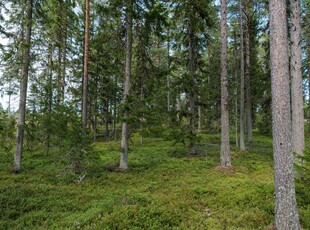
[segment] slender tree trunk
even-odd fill
[[[202,131],[202,109],[201,105],[198,105],[198,132],[201,133]],[[200,99],[198,96],[198,100],[200,100]]]
[[[246,86],[246,117],[247,141],[248,143],[252,142],[252,104],[251,93],[250,74],[250,24],[249,5],[249,0],[246,0],[246,37],[245,41],[246,45],[245,44],[246,56],[246,66],[245,70]]]
[[[190,114],[190,137],[191,135],[190,142],[190,153],[192,154],[196,154],[195,145],[194,147],[195,127],[195,106],[194,89],[195,81],[194,76],[196,71],[195,54],[195,44],[194,29],[192,24],[193,22],[192,15],[190,15],[189,22],[189,67],[188,65],[189,70],[191,77],[190,75],[191,88],[189,94]]]
[[[105,118],[105,138],[108,140],[110,134],[109,133],[109,101],[107,96],[105,99],[106,102],[105,107],[106,105]]]
[[[62,95],[61,101],[62,106],[64,104],[65,96],[65,92],[66,76],[67,58],[67,41],[68,31],[67,33],[68,28],[67,11],[67,5],[65,5],[64,16],[65,23],[64,24],[65,32],[64,30],[63,44],[64,42],[63,49],[63,53],[62,70],[62,92],[61,97]]]
[[[50,147],[50,142],[51,130],[50,126],[51,118],[52,107],[53,95],[53,88],[52,84],[53,72],[53,48],[51,44],[49,46],[48,65],[48,77],[47,96],[47,109],[46,113],[47,117],[47,123],[45,124],[47,129],[46,130],[46,154],[48,154]]]
[[[145,76],[146,75],[142,74],[141,84],[140,95],[140,100],[142,104],[144,100],[144,80]],[[143,128],[144,118],[144,113],[142,113],[140,124],[140,129],[141,133],[140,138],[140,144],[143,144],[144,143],[144,139],[143,134],[142,132],[144,127]]]
[[[287,21],[286,12],[286,1],[282,0],[271,0],[269,5],[270,17],[270,52],[271,74],[272,98],[273,135],[274,168],[275,204],[275,230],[289,229],[296,230],[300,229],[299,219],[297,210],[294,181],[293,158],[291,151],[291,122],[289,74]]]
[[[168,27],[168,33],[167,31],[168,36],[167,47],[167,74],[166,78],[167,86],[167,110],[169,113],[170,109],[170,79],[171,81],[170,76],[170,30]]]
[[[97,121],[98,105],[98,76],[99,74],[98,63],[96,69],[95,84],[95,88],[94,103],[93,126],[93,141],[96,142],[97,138]]]
[[[226,11],[227,9],[226,0],[221,0],[221,57],[221,166],[226,167],[231,165],[230,153],[229,132],[229,121],[228,100],[228,91],[227,68],[227,15]]]
[[[127,2],[126,11],[126,47],[125,70],[125,79],[123,97],[124,95],[123,102],[125,106],[125,107],[127,107],[131,84],[130,83],[131,72],[132,50],[132,18],[133,2],[132,0],[128,0]],[[128,151],[129,147],[128,140],[128,123],[127,119],[129,115],[129,112],[127,108],[125,108],[125,110],[123,116],[122,129],[122,133],[121,146],[122,150],[119,167],[122,169],[127,169],[128,167]]]
[[[87,107],[88,91],[88,69],[89,49],[89,27],[90,15],[89,17],[90,11],[90,0],[85,0],[85,35],[84,54],[84,61],[83,80],[83,88],[82,117],[82,124],[83,132],[84,136],[86,134],[87,124],[87,111],[88,105]]]
[[[308,53],[307,57],[308,59],[308,64],[307,62],[308,66],[308,92],[310,96],[310,32],[308,35],[308,43],[307,47]],[[310,98],[309,96],[308,105],[309,110],[308,108],[309,117],[310,115]],[[310,124],[308,128],[308,132],[310,135]]]
[[[234,67],[235,83],[236,85],[234,90],[235,102],[235,129],[236,143],[236,147],[239,148],[238,131],[238,86],[238,80],[237,55],[237,44],[236,33],[235,31],[233,32],[234,38],[234,46],[233,53],[234,59],[233,57],[234,63]]]
[[[245,150],[244,132],[245,118],[245,114],[244,110],[245,104],[244,85],[245,87],[244,78],[244,55],[243,36],[243,15],[242,4],[242,0],[239,1],[240,22],[240,60],[241,64],[240,75],[241,79],[240,86],[240,150]]]
[[[177,120],[180,121],[181,117],[180,118],[181,104],[180,93],[179,92],[177,93],[176,104],[177,116]]]
[[[291,92],[292,114],[292,151],[298,154],[303,155],[304,145],[305,145],[304,138],[304,120],[303,101],[302,78],[302,71],[301,48],[301,36],[300,13],[300,0],[290,0],[291,24],[291,29],[290,33],[291,41],[291,57],[290,61],[291,81]]]
[[[26,105],[27,93],[28,75],[30,63],[31,29],[32,31],[32,0],[25,0],[26,6],[26,27],[23,44],[23,63],[21,80],[20,85],[20,95],[19,104],[18,123],[17,132],[16,147],[14,159],[14,163],[13,170],[18,173],[21,169],[22,154],[25,123]]]

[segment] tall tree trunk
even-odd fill
[[[88,68],[89,48],[89,27],[90,15],[89,17],[90,11],[90,0],[85,0],[85,35],[84,54],[84,61],[83,80],[83,94],[82,117],[82,127],[84,136],[86,134],[87,124],[87,111],[88,105],[87,107],[88,91]]]
[[[237,42],[235,29],[233,33],[234,37],[234,46],[233,53],[234,59],[233,57],[234,63],[234,68],[235,86],[234,92],[235,102],[235,129],[236,143],[236,147],[239,148],[238,131],[238,86],[238,80],[237,55]]]
[[[246,123],[247,143],[252,142],[252,104],[251,93],[250,74],[250,24],[249,5],[249,0],[246,0],[246,6],[245,10],[246,16],[246,37],[245,41],[246,59],[246,67],[245,71],[246,85]]]
[[[243,36],[243,15],[242,4],[242,0],[239,1],[240,22],[240,60],[241,64],[240,75],[241,80],[240,85],[240,150],[245,150],[244,132],[245,128],[244,129],[245,121],[245,114],[244,110],[245,104],[245,100],[244,85],[245,87],[244,78],[244,55]]]
[[[226,11],[227,9],[226,0],[221,0],[221,166],[225,167],[227,166],[231,166],[230,150],[229,135],[229,121],[228,100],[228,91],[227,68],[227,15]]]
[[[167,86],[167,110],[169,113],[170,109],[170,80],[171,82],[170,75],[170,30],[168,27],[167,35],[168,33],[167,50],[167,74],[166,78]]]
[[[67,6],[65,3],[64,18],[64,29],[63,46],[63,53],[62,70],[62,86],[61,90],[62,92],[61,97],[62,95],[61,101],[62,106],[64,104],[65,96],[65,92],[66,76],[67,58],[67,46],[68,28],[67,11]]]
[[[190,114],[190,137],[191,135],[190,142],[190,153],[192,154],[196,154],[195,145],[194,147],[195,127],[195,106],[194,89],[195,81],[194,76],[196,71],[195,48],[195,41],[193,23],[192,15],[190,15],[189,20],[189,64],[188,68],[189,68],[191,86],[189,94]]]
[[[16,147],[14,159],[14,163],[13,170],[18,173],[21,169],[22,154],[25,123],[26,104],[27,94],[28,75],[30,63],[31,29],[32,31],[32,0],[26,0],[26,28],[24,36],[23,47],[23,63],[21,80],[20,85],[20,95],[19,104],[18,123],[17,132]]]
[[[125,3],[127,3],[126,8],[126,47],[125,70],[125,81],[124,83],[123,102],[125,109],[123,116],[122,129],[122,134],[121,145],[122,151],[120,159],[120,163],[119,167],[122,169],[127,169],[128,167],[128,151],[129,147],[128,140],[128,123],[127,119],[129,115],[129,112],[127,107],[131,84],[130,83],[131,72],[132,52],[132,19],[133,1],[129,0]]]
[[[275,229],[292,229],[296,230],[300,229],[299,219],[297,210],[294,181],[293,158],[291,151],[291,122],[289,74],[288,47],[288,42],[286,8],[286,1],[282,0],[271,0],[269,5],[270,19],[270,52],[271,74],[272,98],[273,137],[274,166],[275,206]]]
[[[47,121],[45,125],[46,125],[46,154],[48,154],[50,146],[51,126],[50,128],[51,116],[52,109],[53,93],[52,79],[53,77],[53,48],[51,44],[49,44],[48,64],[48,76],[47,95],[47,109],[46,111]]]
[[[303,155],[304,145],[305,147],[304,136],[304,119],[303,102],[302,79],[302,71],[301,48],[301,36],[300,13],[300,0],[291,0],[290,3],[291,31],[290,29],[291,45],[291,57],[290,61],[291,81],[291,92],[292,114],[292,151],[298,154]]]

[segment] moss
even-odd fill
[[[24,171],[19,174],[14,174],[9,171],[11,158],[6,155],[0,155],[0,228],[9,229],[27,228],[32,229],[77,229],[229,229],[264,229],[273,224],[273,185],[272,150],[270,137],[256,136],[248,151],[240,152],[233,149],[233,167],[232,171],[216,170],[219,163],[219,135],[203,135],[201,137],[198,156],[188,157],[182,145],[173,145],[173,141],[167,141],[157,138],[146,138],[143,145],[139,145],[139,135],[133,135],[129,157],[129,169],[126,173],[116,170],[120,152],[118,142],[98,142],[94,144],[94,155],[87,157],[85,164],[85,170],[82,175],[74,174],[68,167],[64,154],[58,151],[52,152],[47,156],[37,153],[24,153]],[[309,191],[302,185],[297,185],[297,191],[301,222],[305,229],[309,228],[309,205],[304,203],[308,198]],[[77,183],[78,177],[86,175],[82,183]]]

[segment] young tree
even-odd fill
[[[26,9],[25,14],[26,12],[25,23],[25,29],[23,45],[22,50],[23,48],[23,59],[22,74],[20,82],[20,93],[19,106],[18,121],[17,134],[16,147],[14,159],[14,166],[13,170],[18,173],[21,169],[21,166],[23,146],[24,133],[25,123],[26,105],[27,93],[28,75],[30,63],[30,52],[32,24],[32,0],[26,0],[25,3]]]
[[[288,51],[288,42],[286,8],[286,2],[283,0],[271,0],[269,5],[270,17],[270,61],[271,65],[272,99],[273,134],[274,167],[275,205],[275,229],[292,229],[296,230],[300,229],[299,219],[296,204],[293,163],[293,156],[291,152],[291,126],[290,97]]]
[[[227,10],[226,0],[221,0],[221,166],[227,167],[231,166],[230,152],[229,135],[229,122],[228,101],[228,91],[227,68],[227,14],[226,10]]]
[[[291,92],[292,114],[292,151],[298,154],[302,155],[303,153],[305,143],[304,142],[304,118],[303,103],[302,80],[302,71],[301,48],[301,36],[300,13],[300,0],[290,0],[290,16],[291,22],[290,29],[291,51],[290,67],[291,75]]]
[[[130,90],[131,85],[130,84],[131,71],[132,53],[132,20],[133,0],[128,0],[126,4],[126,44],[125,50],[126,54],[125,63],[125,77],[123,97],[124,112],[123,116],[122,127],[122,132],[121,145],[122,151],[120,159],[120,163],[119,167],[122,169],[127,169],[128,167],[128,148],[129,150],[128,141],[128,122],[127,120],[129,115],[128,106],[128,102]]]
[[[88,89],[88,66],[89,46],[89,24],[90,16],[89,18],[90,8],[90,0],[85,0],[85,34],[84,53],[84,61],[83,80],[83,97],[82,102],[83,100],[82,109],[82,126],[84,135],[86,133],[87,121],[87,109],[88,105],[87,101]]]

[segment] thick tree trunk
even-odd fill
[[[272,101],[273,133],[274,168],[275,204],[275,229],[281,230],[284,229],[292,229],[296,230],[300,229],[299,219],[297,210],[294,181],[293,158],[291,151],[291,122],[290,99],[289,73],[287,28],[286,3],[284,0],[271,0],[269,5],[270,15],[270,50]]]
[[[21,169],[22,154],[25,123],[26,105],[27,93],[28,75],[30,63],[30,53],[32,22],[32,0],[25,0],[26,6],[26,28],[25,32],[23,46],[24,44],[23,51],[23,63],[21,80],[20,85],[20,95],[19,104],[18,123],[17,132],[16,147],[14,159],[14,163],[13,170],[18,173]]]
[[[240,150],[245,150],[244,132],[245,128],[244,129],[245,121],[245,114],[244,110],[245,104],[245,100],[244,85],[245,87],[244,78],[244,55],[243,36],[243,15],[242,4],[242,0],[239,1],[240,22],[240,60],[241,64],[240,75],[241,80],[240,85]]]
[[[252,142],[252,104],[251,93],[250,74],[250,24],[249,5],[249,0],[246,0],[246,12],[245,10],[246,16],[246,37],[245,41],[246,57],[246,67],[245,71],[246,85],[246,123],[247,143]]]
[[[226,11],[227,9],[226,0],[221,0],[221,57],[221,166],[227,167],[231,166],[230,152],[229,133],[229,121],[228,100],[228,91],[227,68],[227,15]]]
[[[130,84],[131,71],[132,51],[132,18],[133,2],[132,0],[128,0],[127,2],[126,13],[126,50],[125,71],[125,78],[123,98],[124,107],[127,107],[130,90],[131,85]],[[124,115],[123,114],[122,133],[121,146],[122,150],[119,167],[122,169],[127,169],[128,167],[128,152],[129,148],[128,141],[128,123],[127,119],[129,115],[129,112],[127,108],[125,108]]]
[[[304,145],[305,145],[304,138],[304,120],[303,101],[302,78],[302,71],[301,48],[301,36],[300,13],[300,0],[290,0],[291,24],[290,29],[291,45],[291,57],[290,61],[291,81],[291,92],[292,114],[292,151],[298,154],[303,155]]]
[[[89,49],[89,25],[90,15],[89,17],[90,11],[90,0],[85,0],[85,34],[84,53],[84,61],[83,80],[83,91],[82,110],[82,127],[84,136],[86,134],[87,124],[87,112],[88,106],[87,107],[88,92],[88,69]]]

